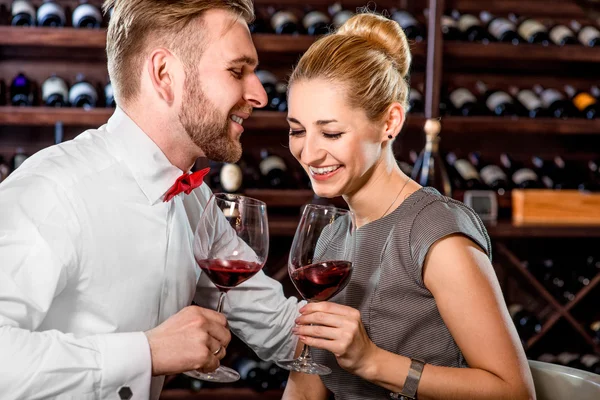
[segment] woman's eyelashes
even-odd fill
[[[329,139],[337,139],[341,137],[345,132],[330,133],[326,132],[321,132],[321,134],[325,137]],[[289,134],[291,136],[298,136],[302,135],[306,133],[306,130],[302,129],[290,129]]]

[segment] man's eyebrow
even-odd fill
[[[250,66],[254,67],[258,65],[258,60],[252,57],[248,56],[241,56],[239,57],[229,61],[230,66],[231,65],[246,64]]]

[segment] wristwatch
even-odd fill
[[[414,400],[418,398],[416,395],[419,382],[420,382],[421,375],[425,365],[424,361],[419,359],[411,358],[411,362],[406,380],[400,393],[390,393],[390,397],[395,399],[406,400],[410,399]]]

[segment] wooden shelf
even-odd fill
[[[0,46],[27,46],[46,47],[85,48],[104,49],[106,44],[106,29],[78,29],[70,27],[59,28],[37,27],[24,27],[0,26]]]
[[[529,118],[509,117],[469,117],[441,116],[442,130],[442,134],[469,135],[496,133],[521,135],[528,134],[555,135],[569,135],[586,134],[591,135],[600,134],[600,119],[593,120],[589,120],[577,118],[568,119],[540,118],[533,119]]]
[[[260,393],[247,388],[215,388],[205,389],[203,388],[197,392],[193,392],[189,390],[179,389],[164,390],[160,396],[160,400],[210,400],[214,399],[227,400],[272,400],[281,399],[283,392],[282,390],[273,390]]]
[[[446,41],[443,46],[444,57],[467,59],[480,59],[500,61],[538,61],[567,62],[572,63],[577,62],[592,63],[596,63],[600,62],[600,49],[596,48],[589,48],[582,45],[576,45],[559,47],[551,45],[545,46],[534,44],[525,44],[513,45],[509,43],[493,43],[485,44],[457,41]]]
[[[582,226],[515,226],[509,221],[500,221],[495,225],[486,227],[491,238],[496,239],[525,238],[583,238],[600,237],[600,226],[596,227]]]

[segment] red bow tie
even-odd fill
[[[211,168],[206,168],[199,171],[189,174],[185,173],[177,179],[175,183],[166,193],[164,197],[164,202],[170,201],[173,197],[182,192],[189,194],[193,190],[201,185],[205,176],[207,175]]]

